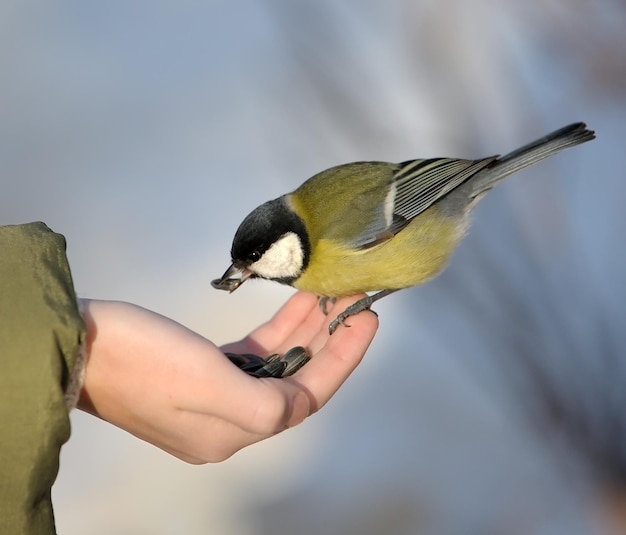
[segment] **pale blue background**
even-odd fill
[[[42,220],[65,235],[77,291],[87,297],[133,301],[173,318],[219,343],[238,338],[271,315],[292,291],[269,283],[248,284],[233,295],[213,291],[208,283],[226,269],[231,238],[241,219],[260,202],[278,196],[327,166],[362,159],[400,160],[432,156],[478,157],[507,151],[569,122],[585,120],[599,138],[531,169],[490,194],[475,212],[475,225],[444,276],[429,285],[401,293],[377,304],[382,328],[362,365],[325,409],[302,426],[246,450],[223,464],[191,467],[89,415],[72,413],[73,435],[62,454],[60,475],[53,491],[60,534],[268,534],[272,533],[601,534],[600,496],[606,481],[581,447],[595,437],[626,460],[624,402],[624,285],[626,85],[624,5],[618,2],[524,1],[270,1],[46,2],[5,0],[0,6],[0,224]],[[547,376],[566,403],[549,417],[537,380]],[[594,423],[572,435],[558,430],[569,414]],[[529,363],[541,370],[528,380]]]

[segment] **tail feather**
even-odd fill
[[[472,192],[471,196],[475,198],[481,196],[501,181],[513,174],[518,172],[525,168],[566,149],[594,139],[595,133],[587,129],[585,123],[579,122],[564,127],[513,151],[495,161],[492,166],[477,174],[472,181]]]

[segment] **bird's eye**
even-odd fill
[[[258,261],[261,257],[261,254],[257,251],[251,251],[253,252],[249,253],[247,257],[249,261],[254,262]]]

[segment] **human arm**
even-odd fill
[[[351,318],[351,328],[342,328],[329,337],[328,324],[333,317],[332,311],[326,318],[319,309],[316,296],[297,292],[271,320],[254,331],[242,341],[219,348],[208,340],[177,323],[155,313],[127,303],[83,300],[83,316],[87,325],[87,350],[89,355],[84,383],[78,406],[190,463],[216,462],[226,459],[242,448],[276,434],[303,421],[327,402],[359,363],[374,336],[378,323],[374,314],[365,313]],[[283,353],[295,345],[306,346],[314,358],[292,377],[280,379],[256,379],[245,374],[224,357],[223,351],[260,354]],[[341,299],[334,306],[340,311],[357,298]]]

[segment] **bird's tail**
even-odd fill
[[[477,200],[498,183],[513,174],[525,168],[566,149],[591,140],[595,138],[595,133],[587,129],[585,123],[579,122],[564,127],[513,151],[497,160],[489,167],[477,174],[472,181],[472,191],[471,196]]]

